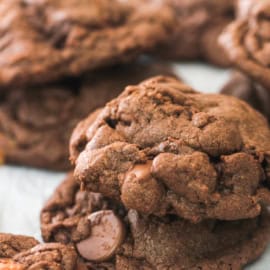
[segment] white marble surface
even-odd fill
[[[0,168],[0,232],[6,232],[10,233],[31,235],[41,240],[39,226],[39,212],[44,202],[64,177],[65,173],[56,173],[19,167],[4,166]],[[174,65],[175,69],[183,79],[196,89],[205,92],[216,93],[228,78],[230,72],[225,70],[218,69],[198,63],[199,64],[188,64]],[[260,260],[246,269],[250,270],[270,270],[270,245],[268,250]]]

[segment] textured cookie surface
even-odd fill
[[[127,87],[120,96],[106,105],[92,125],[87,123],[87,119],[78,125],[73,134],[70,147],[71,159],[75,164],[75,178],[82,183],[84,188],[123,202],[126,207],[147,214],[155,214],[161,216],[171,213],[196,222],[207,218],[229,220],[233,220],[256,217],[260,214],[262,205],[269,203],[269,170],[270,132],[266,119],[246,104],[232,97],[199,93],[175,79],[167,77],[155,77],[135,86]]]
[[[91,213],[103,210],[113,210],[121,216],[124,216],[125,210],[116,203],[98,193],[88,192],[80,190],[80,186],[73,178],[72,173],[70,173],[65,180],[55,191],[51,198],[47,202],[43,208],[41,214],[41,228],[43,239],[47,242],[58,242],[67,243],[80,241],[88,237],[91,232],[90,227],[91,223],[88,219],[88,217]]]
[[[270,91],[261,86],[257,84],[251,79],[250,79],[245,75],[239,72],[235,72],[232,76],[229,81],[223,88],[221,92],[222,94],[234,96],[245,101],[257,110],[266,116],[269,121],[270,117]]]
[[[270,62],[270,22],[269,18],[270,14],[270,0],[260,1],[249,1],[242,0],[239,9],[239,18],[228,26],[220,38],[220,42],[226,51],[226,53],[234,65],[267,89],[270,89],[270,70],[269,66]]]
[[[229,1],[223,0],[219,1],[211,0],[184,0],[180,1],[176,0],[166,0],[165,2],[171,7],[172,7],[178,20],[177,23],[177,28],[174,35],[167,41],[168,45],[160,49],[161,54],[173,59],[184,60],[204,59],[216,65],[225,66],[229,65],[228,59],[224,52],[222,47],[218,43],[218,36],[226,25],[231,22],[234,16],[233,1]]]
[[[98,193],[87,192],[81,190],[79,185],[76,181],[75,182],[71,172],[55,191],[54,193],[44,206],[41,212],[41,228],[42,236],[45,242],[58,242],[66,244],[72,243],[76,246],[79,253],[81,252],[81,256],[91,256],[85,254],[84,250],[87,250],[88,243],[83,244],[84,240],[91,239],[94,230],[95,224],[89,217],[92,214],[109,211],[113,211],[114,214],[124,219],[126,212],[122,206]],[[115,269],[114,263],[110,262],[98,262],[87,260],[86,263],[88,267],[95,269],[104,269]],[[91,248],[98,250],[99,246],[96,241],[94,245],[90,243],[88,254]],[[87,246],[82,250],[81,246]],[[124,232],[123,228],[119,227],[123,232]],[[102,254],[102,250],[98,253]],[[96,224],[100,223],[98,220]],[[106,239],[106,234],[104,238]]]
[[[134,269],[147,269],[151,270],[178,269],[221,269],[225,270],[238,269],[255,259],[262,253],[269,239],[269,218],[266,213],[254,219],[237,221],[205,221],[196,225],[175,216],[168,216],[164,219],[151,216],[143,217],[133,209],[126,213],[121,206],[99,194],[81,191],[79,187],[70,174],[67,178],[56,190],[44,207],[41,214],[41,224],[44,241],[57,241],[65,243],[74,243],[80,256],[85,257],[84,262],[91,269],[119,270]],[[113,253],[108,254],[101,246],[105,243],[107,247],[113,247]],[[123,237],[120,242],[111,237],[120,233]],[[113,225],[114,230],[107,230],[106,221]],[[111,220],[118,220],[119,222],[113,224]],[[97,232],[101,233],[102,237],[98,238]]]
[[[195,270],[199,269],[206,270],[210,269],[235,270],[240,270],[247,264],[253,261],[261,255],[266,247],[269,240],[269,217],[260,217],[252,220],[232,221],[214,221],[204,222],[195,225],[183,220],[177,220],[173,218],[166,220],[162,220],[155,218],[142,218],[135,210],[130,210],[128,217],[132,238],[123,245],[123,252],[118,254],[116,270],[141,269],[136,267],[143,265],[147,270],[161,270],[165,269],[176,270]],[[134,260],[128,259],[133,256]]]
[[[24,236],[18,235],[7,234],[1,233],[0,236],[0,258],[10,258],[17,254],[18,253],[30,249],[38,244],[38,241],[31,237]]]
[[[47,270],[87,270],[87,268],[78,268],[84,266],[82,262],[78,258],[76,252],[72,246],[66,246],[62,244],[58,243],[39,244],[35,239],[30,237],[7,234],[0,234],[0,269],[11,270],[24,270],[28,269]]]
[[[148,1],[143,10],[136,9],[124,1],[116,0],[89,0],[83,1],[43,0],[39,1],[21,0],[3,0],[0,4],[0,16],[2,20],[0,31],[0,87],[15,85],[26,85],[43,82],[49,82],[70,75],[78,75],[85,71],[121,62],[125,62],[145,51],[150,49],[159,42],[167,38],[171,31],[174,20],[170,10],[162,8],[162,13],[160,5],[152,5],[152,1]]]
[[[60,269],[67,270],[72,270],[76,269],[77,265],[77,255],[75,251],[72,247],[68,247],[58,243],[54,244],[54,243],[48,244],[42,244],[38,245],[31,249],[27,251],[20,253],[13,257],[13,260],[17,263],[22,264],[26,269],[30,269],[31,266],[35,266],[37,270],[38,269],[42,269],[47,270],[47,269],[56,270]]]
[[[13,163],[44,168],[60,170],[65,170],[70,168],[70,163],[68,160],[68,144],[72,130],[80,120],[119,94],[126,85],[137,83],[150,76],[164,74],[172,74],[170,67],[165,64],[152,63],[151,61],[140,61],[126,66],[118,66],[100,71],[94,72],[83,78],[71,78],[57,84],[51,84],[47,86],[21,89],[19,88],[3,93],[0,99],[0,152],[4,154],[4,158],[7,163]]]

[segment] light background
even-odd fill
[[[30,235],[35,237],[41,241],[39,226],[39,212],[44,202],[51,194],[55,188],[63,179],[65,175],[64,173],[57,173],[18,167],[4,166],[0,168],[0,232]],[[204,92],[209,92],[214,93],[219,91],[219,90],[229,77],[230,71],[215,68],[201,64],[183,64],[179,65],[174,65],[175,70],[183,79],[197,90]],[[260,260],[246,269],[250,270],[270,270],[270,244],[268,250]]]

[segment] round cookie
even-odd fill
[[[77,76],[86,71],[122,62],[127,62],[153,47],[158,43],[167,39],[173,30],[174,22],[174,17],[170,9],[160,5],[152,4],[153,0],[146,2],[143,9],[130,5],[127,1],[115,0],[86,0],[82,1],[68,0],[46,0],[42,1],[20,0],[1,0],[0,5],[0,15],[2,22],[0,29],[0,55],[1,59],[0,66],[0,87],[18,86],[49,82],[60,79],[65,76]]]
[[[143,217],[134,210],[126,212],[123,207],[99,194],[80,190],[79,184],[75,181],[70,173],[62,184],[58,187],[41,212],[41,224],[42,234],[45,241],[58,241],[66,244],[72,242],[88,267],[95,269],[135,270],[139,269],[156,270],[170,269],[174,270],[207,269],[240,269],[249,262],[254,260],[262,254],[269,240],[270,226],[270,220],[267,211],[257,218],[237,221],[204,221],[198,224],[194,224],[172,215],[161,218],[150,216]]]
[[[226,84],[221,91],[222,94],[234,96],[245,101],[249,104],[254,108],[264,114],[269,122],[270,118],[270,91],[261,86],[250,79],[245,75],[239,72],[235,71],[230,79]]]
[[[167,77],[153,77],[136,86],[130,86],[117,98],[106,105],[92,124],[87,124],[87,119],[77,126],[72,136],[70,145],[71,159],[75,165],[75,177],[86,189],[123,202],[128,209],[135,209],[141,213],[161,216],[172,214],[197,222],[206,219],[236,220],[257,217],[261,212],[261,206],[270,204],[270,192],[268,186],[270,178],[270,131],[266,119],[242,101],[229,96],[199,93],[175,79]]]
[[[80,120],[119,94],[126,85],[137,83],[150,76],[162,74],[174,74],[169,66],[164,63],[155,63],[149,60],[142,60],[129,65],[119,66],[94,72],[82,78],[70,78],[58,83],[51,84],[43,86],[22,89],[18,88],[2,93],[0,100],[0,152],[3,153],[5,161],[8,163],[18,164],[42,168],[57,170],[67,170],[71,167],[68,158],[68,148],[69,140],[72,130]]]
[[[270,22],[269,18],[270,14],[270,0],[266,0],[264,1],[251,1],[247,1],[248,7],[239,5],[244,9],[240,12],[240,17],[228,26],[220,37],[220,42],[224,48],[233,65],[267,89],[270,89],[270,71],[269,67],[270,61]]]
[[[215,0],[164,0],[168,5],[172,7],[175,12],[177,19],[177,28],[172,38],[168,39],[166,46],[160,47],[158,51],[158,54],[174,60],[195,60],[202,59],[219,66],[228,66],[229,62],[222,47],[218,43],[218,37],[226,25],[233,20],[234,14],[234,6],[233,0],[228,1],[222,0],[217,1]]]
[[[41,244],[32,237],[23,236],[8,234],[0,233],[0,269],[7,270],[24,270],[28,269],[51,270],[89,270],[92,268],[87,268],[84,264],[78,257],[73,247],[64,245],[59,243],[55,243]]]

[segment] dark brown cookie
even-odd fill
[[[161,47],[158,52],[163,56],[176,60],[197,60],[201,59],[206,60],[213,64],[221,66],[228,66],[229,62],[222,48],[218,43],[218,37],[226,25],[231,22],[234,16],[234,8],[233,1],[221,0],[218,1],[214,0],[164,0],[168,5],[172,7],[175,12],[178,19],[177,28],[174,35],[168,41],[167,46]]]
[[[85,262],[90,269],[100,269],[135,270],[142,269],[146,270],[181,269],[185,270],[196,269],[221,269],[225,270],[238,269],[257,258],[264,250],[269,239],[270,225],[270,220],[267,213],[254,219],[237,221],[205,221],[196,225],[175,216],[168,216],[164,218],[159,218],[151,216],[145,217],[140,216],[134,209],[126,213],[123,208],[100,194],[81,191],[79,187],[70,174],[67,178],[56,190],[43,209],[41,215],[41,225],[44,241],[58,241],[64,243],[73,243],[76,247],[79,254],[83,257]]]
[[[240,270],[247,264],[258,258],[264,251],[269,241],[269,216],[264,216],[252,219],[237,221],[206,221],[195,225],[181,219],[176,219],[172,216],[166,220],[152,217],[148,218],[143,218],[134,210],[129,210],[128,219],[132,238],[123,244],[122,250],[117,257],[117,270],[136,270],[138,266],[143,265],[148,270],[164,269],[177,270],[181,269],[186,270],[195,270],[199,269],[206,270],[213,269],[232,270]],[[134,260],[130,260],[133,256]]]
[[[243,10],[239,18],[228,26],[220,38],[220,42],[223,46],[227,54],[234,66],[238,68],[267,89],[270,89],[270,29],[270,0],[266,0],[264,1],[252,1],[248,8]]]
[[[24,236],[13,235],[9,234],[0,234],[0,269],[3,270],[58,270],[88,270],[81,260],[80,261],[73,247],[64,245],[59,243],[55,243],[41,244],[33,238]]]
[[[245,75],[239,72],[234,72],[230,80],[226,84],[221,91],[222,94],[234,96],[245,101],[257,110],[266,116],[270,122],[270,91],[256,83]]]
[[[175,79],[167,77],[154,77],[136,86],[127,87],[121,95],[106,105],[92,125],[87,124],[87,118],[75,130],[70,144],[71,160],[76,164],[75,177],[86,189],[123,202],[127,208],[137,210],[142,213],[162,216],[171,213],[196,222],[210,218],[214,219],[233,220],[256,217],[260,214],[262,205],[270,203],[270,192],[268,188],[270,177],[270,132],[267,121],[263,116],[243,102],[235,98],[222,95],[206,94],[199,93]]]
[[[171,68],[165,64],[154,63],[149,60],[146,60],[128,65],[120,66],[92,73],[83,78],[71,78],[57,84],[52,84],[40,87],[21,89],[17,88],[6,92],[2,94],[0,105],[0,152],[3,152],[7,163],[12,163],[57,170],[66,170],[70,168],[70,163],[68,160],[68,145],[70,136],[73,129],[80,120],[119,94],[126,85],[137,83],[150,76],[161,74],[173,74]]]
[[[47,0],[41,1],[19,0],[1,0],[0,7],[1,26],[0,31],[0,87],[14,85],[18,86],[44,82],[50,82],[65,76],[76,76],[85,71],[100,67],[128,61],[156,45],[159,42],[167,39],[174,25],[173,15],[170,10],[148,1],[143,10],[130,5],[128,1],[112,0],[89,0],[83,1],[65,0]]]

